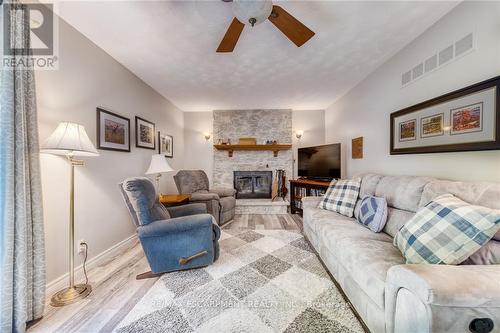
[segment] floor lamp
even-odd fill
[[[99,154],[87,135],[84,127],[75,123],[65,122],[61,122],[53,133],[42,145],[41,152],[44,153],[66,156],[69,162],[70,167],[69,218],[69,287],[61,290],[52,296],[51,301],[51,306],[62,306],[73,303],[80,299],[82,299],[89,295],[92,289],[89,284],[74,284],[74,250],[75,252],[74,235],[74,166],[83,166],[84,162],[74,158],[78,156],[98,156]]]

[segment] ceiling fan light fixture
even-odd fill
[[[271,0],[233,0],[233,11],[236,17],[240,22],[244,24],[253,26],[261,23],[265,21],[271,15],[273,7]]]

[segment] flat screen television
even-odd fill
[[[318,146],[302,148],[298,148],[298,176],[302,178],[327,180],[338,179],[341,177],[341,146],[340,142],[335,144],[330,144]]]

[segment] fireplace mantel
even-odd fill
[[[274,158],[278,156],[278,152],[282,150],[288,150],[292,148],[292,144],[267,144],[245,145],[225,145],[219,144],[221,145],[214,145],[215,148],[219,150],[228,150],[228,156],[231,157],[233,156],[233,151],[273,151]]]

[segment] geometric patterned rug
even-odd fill
[[[222,229],[220,242],[221,252],[217,262],[205,268],[164,274],[115,328],[114,332],[253,332],[257,333],[278,332],[364,332],[359,322],[331,280],[316,256],[302,236],[299,230],[270,230]]]

